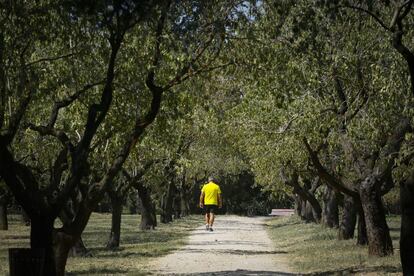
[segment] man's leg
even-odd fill
[[[216,206],[211,206],[210,212],[209,225],[209,230],[212,231],[213,231],[213,227],[212,229],[214,222],[215,216]]]
[[[209,221],[210,217],[209,214],[209,210],[206,210],[205,216],[205,220],[206,230],[209,230]]]
[[[212,211],[210,214],[209,223],[210,227],[212,227],[214,222],[215,216],[215,215]]]

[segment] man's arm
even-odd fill
[[[204,195],[205,197],[204,192],[201,192],[199,202],[200,209],[201,208],[205,207],[204,206]]]

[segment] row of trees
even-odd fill
[[[299,3],[292,1],[282,1],[279,6],[269,2],[264,3],[264,14],[254,33],[249,40],[240,43],[252,51],[241,51],[244,59],[254,63],[239,67],[243,90],[243,102],[228,113],[228,123],[234,130],[232,137],[247,156],[257,181],[263,185],[282,192],[291,191],[296,195],[298,213],[307,219],[339,227],[339,238],[352,238],[358,216],[358,244],[367,244],[369,254],[379,256],[393,255],[393,248],[386,220],[383,199],[396,185],[400,187],[402,212],[401,255],[404,273],[412,273],[412,246],[411,211],[413,176],[412,162],[413,156],[413,52],[406,46],[412,38],[412,1],[307,1]],[[338,222],[338,203],[343,206],[342,221]]]
[[[187,214],[196,206],[200,183],[210,174],[220,177],[229,211],[237,211],[238,202],[252,202],[243,211],[255,205],[267,209],[263,195],[269,193],[282,205],[294,198],[298,212],[304,219],[339,228],[339,238],[352,238],[358,220],[358,244],[368,244],[368,253],[382,257],[393,253],[382,198],[400,186],[402,209],[401,256],[404,271],[412,271],[412,193],[413,125],[414,57],[407,45],[412,38],[412,1],[272,1],[140,1],[42,1],[34,3],[15,1],[0,4],[0,127],[0,178],[0,216],[12,194],[31,219],[31,248],[45,248],[48,258],[47,273],[62,275],[70,248],[77,244],[92,212],[107,193],[114,217],[108,248],[119,247],[120,223],[123,201],[133,190],[140,196],[141,229],[153,229],[157,223],[155,213],[159,210],[162,223]],[[64,224],[57,230],[52,226],[58,217]],[[338,217],[338,208],[342,208],[342,218]],[[253,193],[258,197],[243,196]]]
[[[32,249],[44,249],[46,254],[45,275],[63,275],[69,250],[78,242],[92,212],[108,190],[113,195],[125,188],[113,184],[131,152],[146,135],[145,130],[154,120],[160,109],[162,94],[171,99],[171,110],[178,107],[181,99],[173,97],[183,88],[178,85],[204,72],[211,72],[232,63],[223,54],[226,47],[224,43],[225,33],[234,30],[236,21],[240,19],[238,1],[222,1],[214,2],[194,1],[179,2],[169,1],[44,1],[31,2],[23,1],[7,1],[0,4],[0,89],[1,93],[0,118],[1,129],[0,142],[1,178],[30,218],[31,224],[30,244]],[[145,169],[145,161],[137,150],[136,154],[142,166],[131,163],[125,166],[124,176],[140,190],[140,171]],[[166,176],[171,174],[175,165],[175,158],[163,161]],[[174,183],[169,182],[166,187],[165,206],[171,205],[169,194]],[[158,138],[155,133],[145,144],[146,151],[156,151],[150,144]],[[176,154],[187,147],[187,141],[180,139]],[[54,229],[54,222],[59,216],[64,226]],[[116,197],[111,197],[115,207]],[[167,222],[170,214],[164,214]]]

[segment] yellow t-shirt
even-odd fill
[[[201,191],[204,193],[204,204],[207,205],[218,205],[218,194],[221,194],[221,191],[219,186],[213,182],[208,182],[210,183],[205,184],[202,189]]]

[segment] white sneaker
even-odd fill
[[[209,231],[209,225],[207,223],[205,226],[207,231]]]

